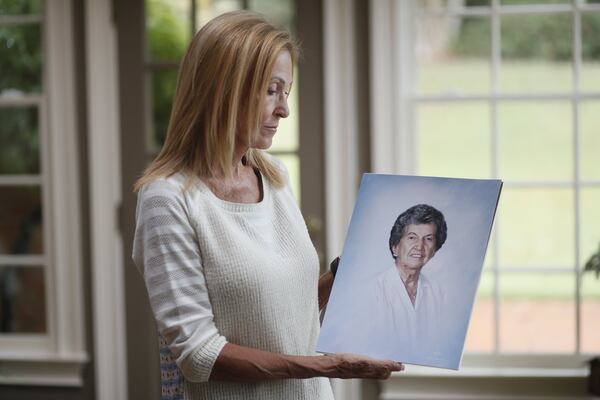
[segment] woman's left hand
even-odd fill
[[[339,265],[340,257],[336,257],[330,264],[330,271],[326,272],[319,279],[318,286],[318,290],[319,310],[323,310],[328,302],[337,269],[338,265]]]

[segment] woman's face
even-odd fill
[[[405,268],[413,270],[420,270],[434,255],[436,251],[436,238],[435,236],[437,228],[435,224],[410,224],[405,228],[405,232],[397,245],[392,247],[393,254],[396,254],[396,265]]]
[[[278,127],[280,118],[286,118],[289,114],[288,104],[287,102],[289,93],[291,89],[293,76],[293,67],[290,53],[285,49],[278,54],[268,87],[263,99],[263,114],[260,129],[258,133],[253,139],[250,148],[267,149],[271,147],[272,141]]]

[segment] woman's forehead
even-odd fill
[[[427,223],[423,224],[410,224],[406,226],[404,230],[404,234],[414,233],[420,236],[426,236],[424,235],[434,234],[437,232],[437,228],[436,224],[432,223]]]

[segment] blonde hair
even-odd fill
[[[134,185],[134,192],[138,191],[143,185],[161,177],[167,177],[179,172],[187,172],[186,190],[196,177],[211,177],[218,173],[231,177],[236,138],[240,131],[247,134],[248,143],[259,128],[262,115],[262,101],[267,89],[277,56],[283,50],[289,51],[293,63],[298,59],[299,48],[287,31],[272,24],[259,14],[247,11],[237,11],[223,14],[210,21],[196,33],[180,66],[175,96],[165,142],[159,154]],[[280,170],[261,149],[249,149],[244,157],[246,163],[258,169],[274,187],[281,187],[285,182]]]

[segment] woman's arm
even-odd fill
[[[228,343],[221,350],[212,370],[209,380],[242,381],[250,381],[270,379],[304,379],[322,376],[323,377],[347,379],[358,378],[387,379],[393,371],[401,371],[405,367],[400,363],[388,360],[378,360],[350,354],[336,354],[320,356],[295,356],[278,354]]]
[[[334,277],[331,271],[329,271],[321,275],[318,282],[318,294],[319,310],[324,309],[328,302],[334,280]]]

